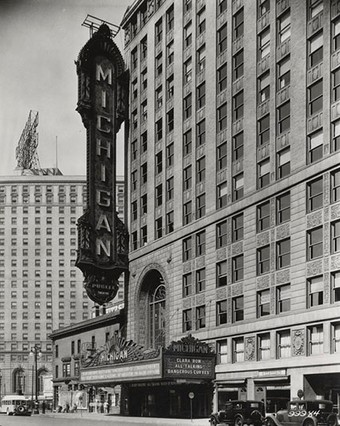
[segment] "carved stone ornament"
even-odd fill
[[[257,289],[264,289],[269,287],[270,285],[270,276],[268,273],[267,275],[259,277],[256,279]]]
[[[253,336],[251,337],[249,337],[245,338],[245,361],[255,361],[255,337]]]
[[[330,266],[331,270],[339,269],[340,267],[340,256],[339,254],[337,255],[331,256],[331,264]]]
[[[243,285],[240,283],[236,283],[238,284],[235,284],[231,287],[232,291],[232,295],[235,296],[239,295],[243,293]]]
[[[311,262],[307,263],[307,276],[313,276],[322,274],[323,270],[323,264],[322,259],[318,259],[318,260]]]
[[[276,239],[279,240],[283,239],[290,236],[290,223],[286,223],[276,228]]]
[[[277,272],[276,275],[276,284],[281,284],[290,282],[290,269],[288,268]]]
[[[167,354],[174,353],[184,353],[207,354],[213,354],[214,352],[213,347],[207,343],[196,338],[190,334],[184,337],[178,341],[172,341],[168,347],[163,352]]]
[[[330,211],[331,219],[330,217],[331,221],[332,221],[340,218],[340,204],[336,204],[331,206],[331,213]]]
[[[294,356],[301,356],[305,355],[305,334],[303,329],[298,329],[300,330],[293,330],[292,335],[293,355]]]
[[[256,246],[258,247],[269,244],[270,239],[270,235],[269,231],[268,231],[260,233],[256,237]]]
[[[216,289],[216,300],[222,300],[227,298],[227,289],[225,285],[224,287],[223,287]]]
[[[239,241],[241,242],[238,242],[232,245],[232,254],[233,256],[243,253],[243,241]]]
[[[322,224],[323,222],[323,212],[321,208],[320,210],[319,210],[308,215],[307,216],[307,228],[313,228]]]

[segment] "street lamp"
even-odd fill
[[[34,356],[35,377],[35,401],[34,414],[39,414],[39,410],[38,393],[38,372],[37,368],[38,358],[40,358],[42,354],[40,350],[40,345],[39,347],[36,343],[32,348],[31,346],[30,356]]]

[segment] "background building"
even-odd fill
[[[58,169],[45,170],[35,174],[26,171],[24,175],[0,177],[0,345],[1,395],[20,392],[30,395],[36,391],[32,385],[34,357],[29,355],[32,347],[37,345],[42,353],[38,360],[39,394],[43,396],[45,375],[52,375],[52,342],[47,338],[52,331],[78,323],[106,312],[111,306],[98,308],[89,300],[83,287],[83,278],[81,272],[74,266],[77,244],[77,220],[82,213],[86,195],[85,176],[63,176]],[[117,194],[120,213],[123,213],[124,184],[121,177],[117,182]],[[123,288],[112,303],[123,300]]]
[[[125,14],[122,25],[125,31],[125,56],[131,77],[130,99],[129,179],[130,189],[130,275],[127,337],[147,347],[165,346],[189,333],[211,344],[217,352],[215,408],[229,399],[241,398],[262,399],[276,407],[302,389],[307,397],[324,396],[339,404],[340,352],[340,189],[339,146],[340,6],[339,1],[301,0],[167,1],[135,1]],[[153,405],[162,384],[149,388],[146,380],[139,389]],[[169,392],[169,406],[179,413],[180,387]]]

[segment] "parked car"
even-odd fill
[[[262,426],[264,419],[264,406],[263,402],[259,401],[251,401],[235,400],[233,401],[227,401],[225,406],[225,410],[221,410],[216,413],[212,413],[209,419],[211,426],[220,425],[228,425],[241,426],[244,424],[251,424],[255,426]]]
[[[324,400],[317,400],[295,400],[288,402],[287,407],[274,413],[267,414],[265,421],[266,426],[337,426],[337,416],[333,409],[333,405],[332,401]]]
[[[16,416],[30,416],[32,415],[32,411],[29,406],[28,404],[22,404],[18,406],[14,409],[14,411],[13,415]]]

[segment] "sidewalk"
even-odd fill
[[[196,426],[209,426],[209,422],[208,418],[200,419],[195,419],[191,420],[189,419],[169,418],[137,417],[132,417],[115,415],[109,414],[107,415],[103,414],[83,412],[71,413],[53,413],[49,412],[45,414],[41,414],[41,411],[39,415],[41,417],[65,418],[70,419],[79,419],[83,418],[90,419],[94,419],[97,421],[109,421],[118,425],[120,425],[128,422],[142,425],[146,420],[149,424],[151,423],[157,425],[174,425],[176,424]]]

